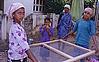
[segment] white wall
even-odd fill
[[[23,4],[26,8],[26,16],[32,13],[33,12],[32,8],[33,10],[33,1],[35,0],[4,0],[4,13],[5,15],[10,5],[14,2],[19,2]],[[8,23],[5,17],[2,22],[2,40],[6,39],[6,33],[9,32],[9,29],[12,21],[8,21]]]
[[[6,32],[7,28],[6,30],[7,25],[6,24],[7,22],[5,16],[2,20],[2,22],[1,31],[2,29],[1,33],[2,31],[1,37],[2,35],[2,40],[5,40],[7,36],[6,37]]]
[[[19,2],[23,4],[26,8],[26,16],[33,12],[33,1],[35,0],[4,0],[4,13],[6,13],[6,12],[11,4],[11,3],[15,2]]]

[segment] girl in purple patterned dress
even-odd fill
[[[8,16],[9,16],[12,21],[13,19],[13,24],[11,26],[9,34],[9,43],[8,58],[9,58],[11,62],[27,62],[27,57],[29,57],[32,61],[33,62],[39,62],[37,60],[32,53],[31,54],[30,48],[27,42],[27,38],[26,33],[22,26],[21,27],[21,22],[23,19],[25,15],[25,7],[20,3],[13,3],[10,8],[8,12]]]

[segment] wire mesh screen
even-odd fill
[[[72,62],[77,61],[81,59],[89,56],[94,54],[96,52],[93,50],[91,50],[78,46],[68,42],[60,39],[61,40],[55,40],[47,42],[34,44],[29,46],[31,46],[31,48],[32,52],[39,61],[40,62]]]
[[[50,46],[59,50],[73,57],[75,57],[86,53],[90,51],[84,50],[82,49],[71,45],[67,43],[60,42],[56,42],[48,45],[50,45]]]
[[[40,62],[61,62],[68,59],[70,58],[66,58],[60,55],[49,49],[43,46],[35,46],[37,47],[32,47],[31,49],[33,53]]]

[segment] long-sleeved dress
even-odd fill
[[[53,30],[52,25],[49,30],[50,34],[50,36],[48,33],[45,27],[43,28],[42,26],[40,29],[40,35],[41,33],[40,40],[42,42],[47,42],[51,40],[49,39],[53,36],[54,32],[54,28]],[[40,50],[40,56],[44,57],[43,58],[43,59],[47,57],[49,57],[49,49],[48,49],[45,47],[41,47]]]
[[[75,41],[76,39],[76,44],[78,44],[86,48],[90,47],[89,46],[91,36],[95,35],[96,31],[96,26],[95,21],[91,20],[89,20],[85,21],[84,19],[81,19],[77,20],[77,21],[73,30],[75,33],[76,31],[76,37]]]
[[[50,37],[48,33],[48,31],[47,33],[45,26],[44,29],[41,25],[40,32],[41,36],[40,37],[40,41],[42,42],[46,42],[51,40],[49,39],[53,36],[54,32],[54,28],[53,30],[52,25],[49,30],[50,34]]]
[[[61,17],[59,22],[58,23],[58,38],[64,38],[69,32],[71,27],[72,28],[73,28],[72,17],[70,13],[64,13]]]
[[[27,38],[26,33],[22,26],[21,26],[17,23],[13,23],[10,29],[9,36],[9,47],[8,54],[8,58],[12,60],[17,60],[22,59],[27,57],[27,54],[24,52],[26,51],[30,48],[27,42]]]

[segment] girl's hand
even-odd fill
[[[97,54],[99,52],[97,42],[96,38],[98,38],[96,36],[92,36],[93,43],[93,47],[96,51]]]
[[[45,26],[47,27],[45,28],[50,29],[50,26],[48,25]]]
[[[73,36],[74,37],[75,36],[74,31],[73,33],[72,31],[68,33],[68,36]]]
[[[46,28],[46,31],[49,32],[50,31],[49,28]]]
[[[42,24],[42,28],[45,28],[46,27],[45,23],[43,26]]]
[[[49,36],[51,36],[50,27],[49,25],[46,25],[46,31],[47,31]]]
[[[95,44],[90,47],[97,52],[94,53],[98,53],[99,52],[98,48]]]
[[[98,48],[95,49],[97,54],[98,52],[99,54],[99,52]]]

